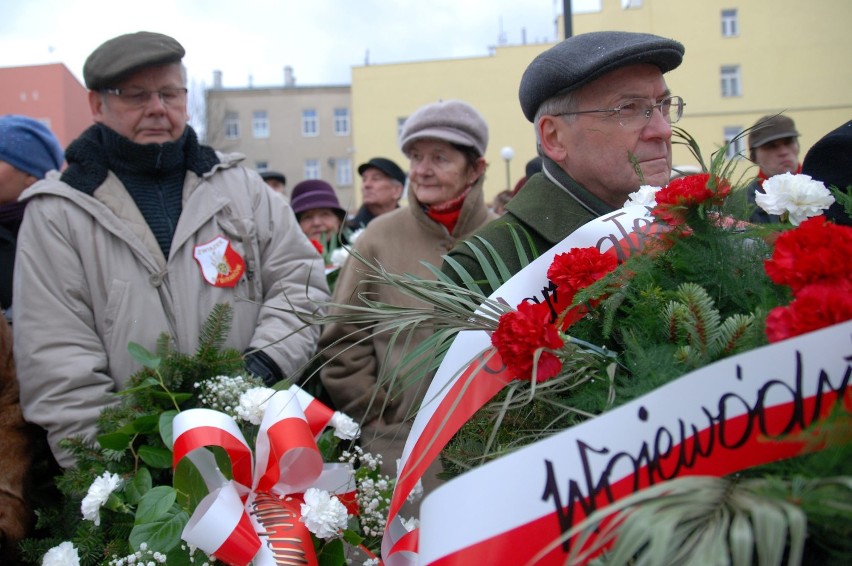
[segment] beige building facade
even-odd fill
[[[287,180],[287,195],[297,183],[306,179],[321,179],[330,183],[336,190],[342,206],[354,210],[354,192],[357,174],[353,163],[351,101],[350,86],[297,86],[286,78],[281,86],[244,88],[221,88],[221,77],[214,77],[214,87],[206,91],[206,143],[222,151],[243,153],[246,157],[245,165],[259,171],[272,170],[282,172]]]
[[[305,163],[318,163],[320,177],[335,186],[344,206],[355,211],[360,199],[357,165],[379,155],[392,159],[408,170],[408,162],[397,146],[400,124],[420,106],[441,99],[462,99],[479,109],[489,125],[490,137],[487,153],[486,198],[490,200],[500,191],[512,187],[524,174],[526,163],[536,155],[533,127],[522,115],[518,101],[518,88],[522,74],[532,59],[555,43],[496,46],[480,57],[352,67],[352,87],[294,87],[231,89],[213,88],[207,92],[208,142],[219,149],[244,152],[251,167],[282,170],[287,176],[289,186],[315,172]],[[684,64],[666,76],[671,91],[685,98],[685,116],[678,125],[697,139],[706,158],[764,115],[782,112],[795,121],[800,134],[801,158],[820,137],[852,118],[852,76],[845,58],[852,52],[852,36],[846,28],[852,20],[852,2],[845,0],[602,0],[594,10],[572,16],[573,34],[604,30],[646,32],[676,39],[686,45]],[[349,134],[339,135],[334,131],[335,112],[344,107],[349,109]],[[253,113],[267,111],[268,137],[253,137]],[[319,122],[317,135],[304,135],[304,110],[315,109]],[[684,146],[674,145],[674,166],[697,164]],[[239,123],[239,137],[222,137],[228,116]],[[757,172],[747,159],[741,159],[737,173],[748,176]],[[743,139],[732,152],[748,153]],[[351,172],[351,181],[340,172]]]

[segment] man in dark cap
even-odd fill
[[[286,177],[282,172],[268,170],[260,173],[261,177],[266,183],[270,187],[279,194],[286,196]]]
[[[748,137],[749,159],[759,167],[758,175],[746,187],[748,203],[754,208],[749,221],[757,223],[780,223],[780,216],[768,213],[756,206],[755,194],[762,191],[762,183],[772,176],[788,173],[801,173],[801,165],[798,158],[800,150],[798,140],[799,134],[792,119],[780,114],[760,117],[749,131]]]
[[[375,157],[357,167],[362,179],[362,204],[355,216],[346,223],[349,228],[355,230],[366,227],[373,219],[380,215],[391,211],[399,207],[399,201],[402,196],[406,180],[406,176],[402,169],[392,160],[381,157]]]
[[[257,173],[240,165],[243,156],[223,154],[201,144],[188,124],[186,72],[181,62],[185,50],[175,39],[158,33],[140,32],[115,37],[98,47],[86,60],[83,72],[94,122],[66,151],[67,167],[60,178],[49,178],[23,192],[30,201],[19,235],[15,280],[14,343],[24,417],[47,430],[49,443],[61,466],[73,465],[73,457],[57,445],[71,435],[94,441],[97,419],[102,409],[117,402],[115,394],[141,366],[129,355],[128,344],[133,341],[154,352],[160,334],[167,332],[178,352],[195,352],[202,328],[216,304],[231,304],[231,326],[222,346],[244,351],[246,369],[271,384],[297,372],[313,354],[319,332],[285,312],[292,309],[314,311],[317,302],[329,299],[322,261],[300,229],[287,202],[272,193]]]
[[[449,255],[477,281],[484,294],[494,291],[485,281],[484,271],[469,244],[481,247],[486,258],[491,256],[479,240],[487,240],[505,262],[512,275],[522,268],[511,227],[520,235],[528,258],[534,257],[555,245],[585,223],[622,207],[630,194],[643,185],[664,186],[668,181],[671,170],[671,124],[679,120],[683,111],[683,100],[669,91],[663,75],[681,65],[684,49],[680,42],[648,34],[625,32],[594,32],[568,38],[536,57],[525,71],[520,84],[519,95],[522,110],[527,119],[533,123],[542,161],[542,171],[529,178],[522,189],[506,206],[506,214],[454,248]],[[445,261],[443,271],[459,283],[463,280],[454,267]]]

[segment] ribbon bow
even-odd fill
[[[255,455],[234,420],[226,414],[211,409],[192,409],[179,413],[173,421],[174,443],[173,468],[184,458],[188,458],[200,472],[210,492],[198,505],[182,534],[182,539],[232,566],[245,566],[253,560],[255,565],[271,565],[293,563],[316,565],[317,561],[310,532],[300,520],[301,495],[309,486],[347,495],[340,500],[354,501],[354,478],[348,465],[323,463],[315,438],[330,421],[331,410],[296,386],[287,391],[276,391],[269,400],[255,441]],[[230,459],[233,479],[229,481],[220,471],[208,446],[222,447]],[[305,416],[305,411],[313,413],[313,421]],[[346,505],[352,513],[352,505]]]

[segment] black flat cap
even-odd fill
[[[522,78],[519,91],[520,105],[525,116],[531,123],[541,104],[553,96],[574,90],[606,74],[623,67],[636,64],[655,64],[663,74],[676,68],[681,64],[685,47],[679,42],[650,34],[616,31],[605,31],[581,34],[564,40],[536,57],[526,69]]]
[[[171,37],[157,33],[142,31],[123,35],[108,40],[93,51],[86,60],[83,70],[84,82],[89,90],[98,90],[113,87],[125,77],[142,68],[179,62],[183,58],[185,51],[181,44]]]
[[[389,177],[404,185],[406,181],[406,175],[400,167],[393,161],[389,159],[380,157],[371,158],[368,162],[361,164],[358,168],[358,173],[363,176],[364,172],[369,168],[373,168],[377,169]]]
[[[276,171],[270,170],[266,170],[260,173],[261,178],[265,181],[268,180],[276,180],[286,186],[286,177],[283,173]]]

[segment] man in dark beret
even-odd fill
[[[406,180],[406,175],[400,167],[392,160],[382,157],[375,157],[358,166],[358,172],[362,179],[362,204],[355,216],[346,223],[349,228],[355,230],[366,227],[373,219],[380,215],[394,210],[399,207],[399,201],[402,196]]]
[[[167,332],[178,352],[196,352],[202,327],[217,304],[231,304],[231,327],[222,345],[245,352],[246,369],[271,384],[297,372],[313,354],[319,333],[285,311],[315,309],[316,302],[329,299],[321,258],[301,231],[287,202],[271,192],[257,173],[240,165],[243,156],[223,154],[201,144],[188,123],[186,72],[181,62],[185,49],[172,37],[145,31],[118,36],[99,46],[86,60],[83,71],[94,124],[66,149],[67,169],[28,188],[21,197],[30,199],[19,234],[14,286],[14,344],[24,418],[46,429],[51,447],[60,465],[73,465],[73,457],[58,447],[59,441],[76,435],[93,442],[100,410],[118,401],[115,394],[140,367],[127,350],[133,341],[154,352],[160,334]]]
[[[558,243],[583,224],[622,207],[630,194],[643,185],[665,186],[671,173],[671,125],[682,117],[683,100],[669,91],[663,75],[679,66],[685,49],[679,42],[649,34],[625,32],[594,32],[568,38],[536,57],[525,71],[520,84],[519,97],[523,114],[533,124],[542,161],[542,171],[529,178],[520,192],[508,203],[504,217],[485,226],[467,241],[457,245],[449,255],[478,282],[483,293],[489,295],[493,290],[485,279],[485,272],[469,245],[480,246],[486,258],[490,256],[479,240],[484,239],[494,247],[513,275],[522,268],[510,226],[520,235],[528,258],[535,257]],[[442,270],[459,283],[463,280],[455,267],[446,261]]]

